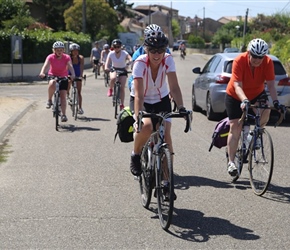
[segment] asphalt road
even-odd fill
[[[276,129],[271,125],[267,126],[275,144],[275,168],[271,185],[268,192],[262,197],[255,196],[250,187],[246,167],[238,184],[231,184],[226,169],[224,150],[215,148],[208,152],[212,133],[216,122],[208,121],[202,113],[194,113],[193,118],[192,131],[187,134],[183,133],[185,122],[181,119],[174,120],[172,131],[175,153],[174,165],[175,173],[175,185],[177,197],[172,224],[168,233],[161,229],[156,212],[156,201],[153,197],[150,210],[143,209],[140,202],[139,186],[129,171],[129,165],[132,143],[113,142],[116,126],[111,99],[106,96],[107,91],[101,79],[96,80],[92,77],[88,77],[83,92],[85,114],[75,122],[69,114],[69,121],[63,124],[59,132],[54,131],[54,122],[51,111],[45,109],[47,85],[13,86],[1,86],[0,95],[20,96],[34,100],[35,104],[13,129],[5,141],[6,161],[0,164],[0,249],[272,249],[289,249],[290,241],[289,237],[290,193],[289,183],[290,173],[288,156],[289,150],[289,124],[285,123]],[[186,107],[191,109],[191,85],[195,75],[191,71],[192,67],[205,65],[206,55],[189,55],[182,62],[175,51],[174,56]]]

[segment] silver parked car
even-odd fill
[[[208,120],[218,120],[221,116],[226,114],[224,101],[225,97],[226,88],[231,76],[232,70],[233,59],[241,53],[217,53],[207,62],[203,69],[197,67],[192,70],[194,73],[199,75],[194,81],[192,87],[192,111],[200,111],[205,110]],[[290,104],[290,80],[285,69],[278,58],[272,55],[268,55],[274,62],[276,86],[279,103],[289,106]],[[272,103],[271,97],[269,96],[270,103]],[[267,92],[267,86],[265,83],[265,88]]]

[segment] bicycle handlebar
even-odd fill
[[[167,119],[168,118],[185,118],[186,120],[186,126],[184,130],[185,134],[186,133],[190,130],[191,130],[192,115],[192,111],[186,110],[186,111],[179,113],[175,112],[165,113],[148,113],[141,111],[140,110],[137,118],[138,124],[138,131],[139,133],[142,125],[142,118],[160,118],[163,120]]]
[[[253,108],[260,109],[266,109],[277,110],[276,108],[268,106],[262,105],[254,105],[252,104],[250,105],[244,109],[241,117],[238,122],[238,124],[239,124],[245,120],[247,121],[248,115],[248,109],[250,108],[255,109]],[[280,125],[283,120],[286,113],[285,110],[290,107],[287,107],[285,106],[284,112],[279,114],[281,115],[280,116],[278,120],[275,125],[275,127],[279,125]]]

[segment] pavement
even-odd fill
[[[1,97],[0,95],[0,143],[3,142],[3,141],[5,137],[16,123],[19,121],[32,106],[34,102],[35,101],[33,101],[29,99],[18,97]]]

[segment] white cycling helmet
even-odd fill
[[[151,36],[152,33],[155,33],[160,35],[162,34],[158,32],[162,32],[162,31],[161,27],[155,24],[151,24],[149,25],[145,28],[144,33],[145,38],[149,38],[147,37]]]
[[[56,41],[53,45],[53,49],[59,48],[63,48],[64,49],[65,48],[64,43],[60,41]]]
[[[109,44],[104,44],[103,49],[109,49],[110,48]]]
[[[253,39],[248,45],[248,51],[254,55],[259,56],[263,56],[267,54],[268,52],[268,44],[263,40],[259,38],[255,39]]]
[[[71,45],[70,43],[69,50],[71,51],[76,50],[80,50],[80,46],[78,44],[74,43],[72,43]]]

